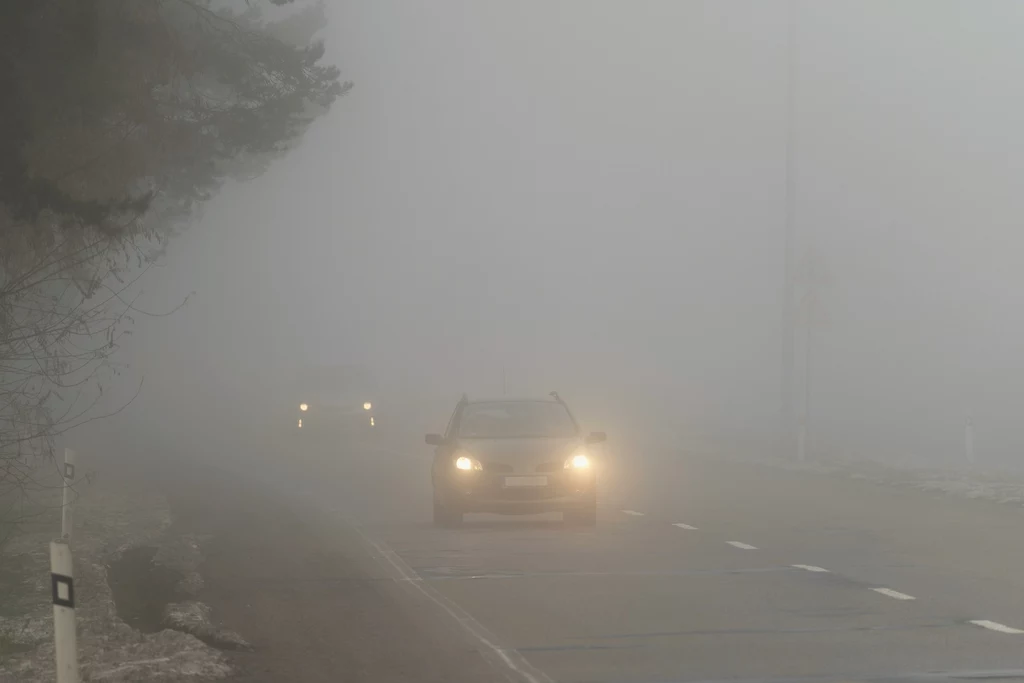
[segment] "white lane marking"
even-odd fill
[[[679,528],[687,530],[698,530],[697,527],[692,526],[684,523],[673,523],[672,525]]]
[[[637,516],[644,516],[645,513],[640,512],[632,510],[622,510],[623,513],[628,515]]]
[[[871,589],[876,592],[898,600],[915,600],[916,598],[907,594],[901,593],[892,589],[876,587]]]
[[[423,581],[422,577],[393,550],[383,542],[374,541],[356,524],[346,521],[349,527],[355,530],[365,543],[373,548],[379,556],[374,558],[382,567],[385,560],[398,574],[400,578],[391,578],[397,582],[407,583],[443,609],[506,666],[519,675],[528,683],[553,683],[551,678],[528,662],[525,658],[514,649],[504,648],[496,644],[496,638],[471,615],[457,604]]]
[[[970,623],[983,628],[1007,634],[1024,634],[1024,630],[1011,627],[995,622],[987,620],[972,620]]]
[[[744,543],[736,541],[727,541],[727,544],[740,549],[749,550],[754,550],[759,549],[754,546]]]
[[[826,569],[821,567],[809,565],[796,564],[790,566],[811,572],[824,573],[831,573]]]

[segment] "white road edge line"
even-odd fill
[[[673,523],[672,525],[679,528],[687,530],[698,530],[698,528],[684,523]]]
[[[1024,630],[1011,627],[995,622],[987,620],[972,620],[970,623],[977,626],[991,630],[1007,634],[1024,634]]]
[[[887,588],[876,587],[871,589],[876,592],[898,600],[915,600],[915,597]]]
[[[727,544],[740,549],[749,550],[758,550],[755,546],[740,542],[736,541],[727,541]]]
[[[506,649],[496,644],[494,636],[471,615],[457,604],[424,582],[417,572],[411,567],[393,550],[384,543],[373,540],[356,524],[348,522],[349,526],[370,546],[379,554],[378,562],[384,559],[402,578],[392,580],[407,583],[443,609],[507,667],[520,676],[528,683],[553,683],[551,678],[528,662],[523,656],[513,649]]]
[[[804,570],[809,572],[826,573],[831,573],[826,569],[818,566],[795,564],[796,565],[791,565],[792,567]]]
[[[622,510],[621,512],[628,515],[637,516],[643,516],[646,514],[645,513],[632,510]]]

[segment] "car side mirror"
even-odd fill
[[[427,434],[425,438],[426,445],[436,446],[440,446],[444,444],[444,439],[442,435],[438,434]]]
[[[585,440],[587,444],[595,444],[602,443],[607,441],[607,436],[605,432],[593,432],[587,436]]]

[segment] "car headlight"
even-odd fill
[[[308,410],[309,406],[305,403],[300,403],[299,407],[300,411],[304,412]]]
[[[455,467],[460,470],[466,471],[473,470],[482,470],[482,466],[480,462],[465,452],[460,452],[455,460]]]
[[[371,410],[372,408],[372,403],[368,401],[363,403],[363,409],[367,411]]]
[[[587,469],[591,467],[591,462],[588,456],[583,452],[581,451],[576,453],[567,460],[565,464],[565,468],[578,470],[583,469]]]

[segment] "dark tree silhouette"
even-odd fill
[[[266,23],[259,1],[172,0],[13,0],[0,4],[0,160],[0,518],[5,500],[26,487],[26,451],[48,457],[52,436],[94,415],[72,397],[77,389],[95,384],[135,312],[125,290],[169,239],[228,178],[254,178],[298,140],[310,124],[351,86],[340,82],[338,68],[323,63],[324,45],[311,39],[324,20],[323,6],[299,2],[278,23]],[[292,5],[294,0],[268,0],[272,5]]]

